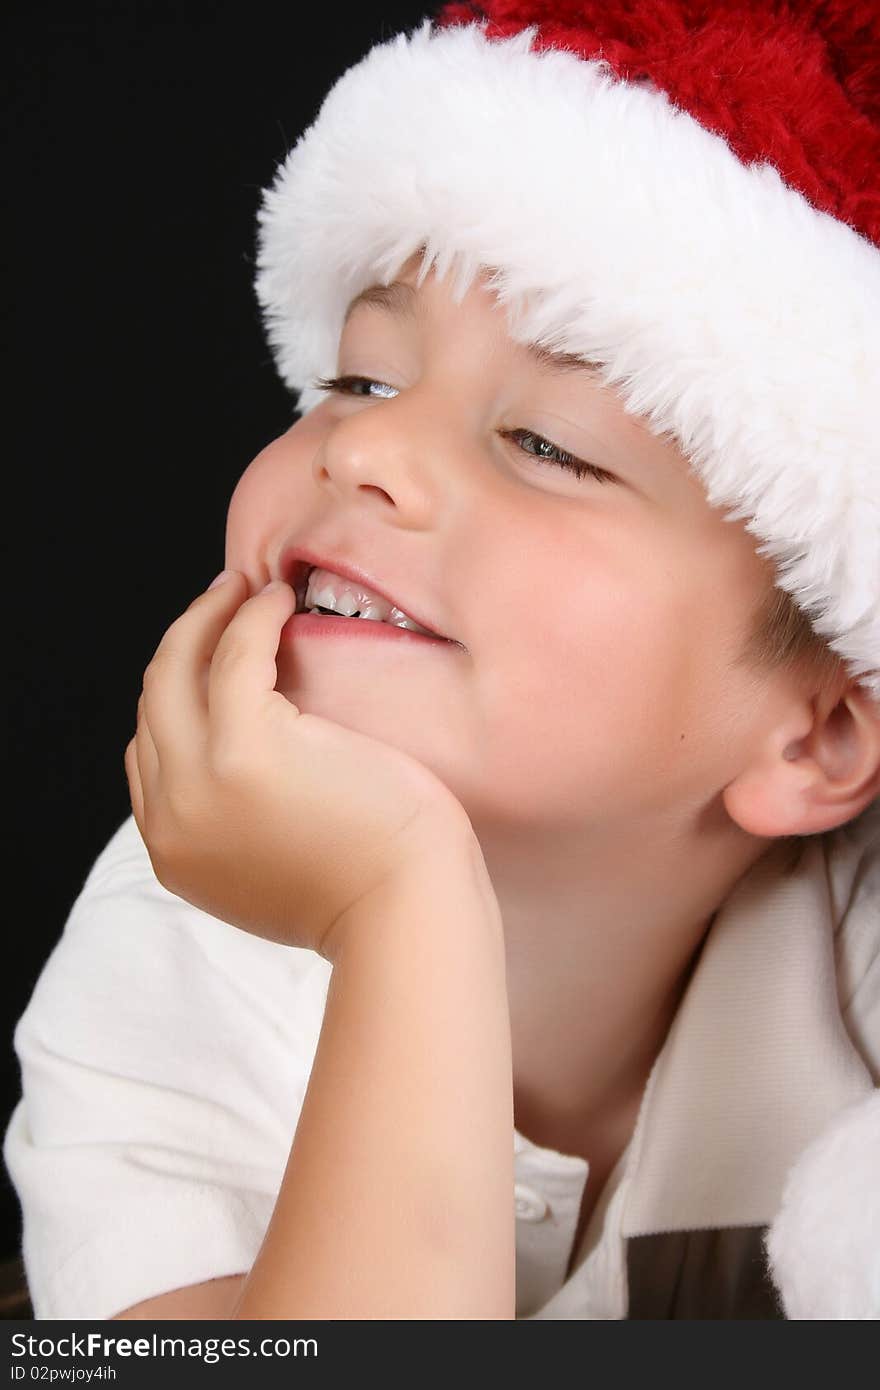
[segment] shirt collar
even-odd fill
[[[831,833],[807,838],[799,866],[785,873],[785,845],[774,846],[742,877],[715,916],[662,1049],[650,1073],[628,1155],[622,1234],[627,1237],[668,1231],[768,1224],[779,1209],[785,1176],[801,1152],[840,1109],[871,1092],[872,1076],[847,1034],[839,1008],[834,946],[835,916],[830,890],[829,854],[856,854],[853,840]]]

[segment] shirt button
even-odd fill
[[[535,1223],[546,1216],[548,1209],[548,1203],[532,1189],[522,1184],[515,1184],[514,1190],[516,1218]]]

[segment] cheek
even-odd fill
[[[259,460],[255,460],[241,477],[231,497],[227,512],[226,531],[227,563],[236,568],[246,568],[253,564],[259,545],[259,537],[265,534],[268,521],[273,509],[273,497],[275,489],[271,486],[267,470],[259,467]]]
[[[286,523],[294,527],[300,518],[308,479],[308,448],[303,421],[264,449],[245,470],[235,487],[228,506],[226,528],[226,557],[228,565],[249,572],[255,567],[258,555],[265,554],[270,540]]]
[[[499,709],[514,707],[525,721],[550,707],[566,733],[577,711],[588,715],[594,723],[613,721],[619,709],[631,719],[633,712],[651,705],[652,691],[667,678],[670,658],[669,630],[679,628],[674,600],[661,573],[635,575],[610,546],[603,551],[580,538],[574,543],[557,546],[557,552],[572,554],[575,546],[591,557],[588,565],[538,563],[539,581],[517,587],[482,637],[495,659],[486,663],[492,703]],[[492,683],[492,671],[500,673]]]
[[[507,609],[502,621],[484,633],[475,674],[481,780],[499,814],[513,813],[549,823],[574,823],[593,814],[607,818],[613,806],[622,815],[649,804],[663,804],[686,774],[695,746],[693,684],[699,678],[688,643],[687,598],[664,587],[659,574],[652,583],[616,572],[613,582],[597,569],[574,585],[560,574],[555,598],[546,586],[528,602],[521,600],[518,618]]]

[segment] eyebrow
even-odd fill
[[[381,309],[397,317],[413,319],[418,316],[418,302],[416,289],[404,282],[396,281],[388,285],[375,284],[366,288],[353,298],[347,308],[343,322],[343,328],[357,306],[364,304]],[[527,353],[541,369],[555,373],[577,373],[596,375],[600,370],[599,364],[569,352],[554,352],[533,343],[523,344]]]

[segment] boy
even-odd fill
[[[100,856],[16,1034],[25,1087],[4,1150],[25,1211],[25,1256],[37,1316],[742,1317],[792,1315],[872,1316],[868,1256],[821,1301],[804,1301],[812,1261],[781,1261],[774,1291],[761,1243],[806,1147],[869,1111],[880,1068],[876,975],[880,761],[877,498],[865,361],[876,360],[877,251],[846,222],[873,210],[836,172],[837,221],[749,160],[665,100],[681,71],[640,14],[585,4],[565,34],[484,28],[452,6],[437,27],[379,46],[339,84],[265,199],[259,290],[282,375],[300,393],[301,420],[252,462],[229,504],[226,583],[201,596],[168,632],[149,670],[126,765],[134,814]],[[724,79],[764,72],[788,21],[773,5],[743,7]],[[725,19],[689,30],[687,61],[731,48]],[[812,628],[781,595],[780,579],[815,610]],[[613,82],[593,61],[599,50],[622,69]]]

